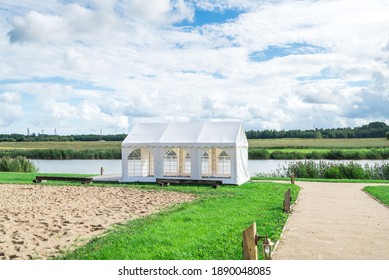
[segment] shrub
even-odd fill
[[[306,161],[302,162],[293,162],[288,165],[289,166],[282,168],[288,177],[293,173],[298,177],[303,178],[314,178],[337,179],[364,179],[385,180],[389,179],[389,163],[384,163],[381,165],[376,164],[373,166],[365,165],[363,166],[357,163],[352,162],[344,163],[330,163],[322,161],[318,163],[311,161]],[[278,176],[282,176],[281,172],[279,172]]]
[[[268,150],[264,149],[249,149],[249,155],[250,159],[269,159],[269,157],[270,155]]]
[[[26,158],[24,157],[19,156],[15,158],[4,157],[0,158],[0,171],[3,172],[37,172],[38,168],[31,162]]]
[[[327,151],[325,158],[330,159],[338,160],[340,159],[344,159],[345,157],[344,152],[341,150],[332,150],[328,152]]]
[[[332,166],[327,169],[326,169],[324,173],[324,177],[327,179],[340,179],[341,177],[341,173],[338,167],[336,166]]]

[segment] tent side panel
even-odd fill
[[[236,149],[236,176],[236,183],[239,185],[244,183],[250,180],[250,176],[248,170],[248,149],[243,147],[241,147]]]
[[[128,158],[130,153],[130,149],[126,147],[122,147],[122,180],[126,180],[128,177]]]

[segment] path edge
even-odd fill
[[[293,211],[293,209],[296,203],[298,202],[299,198],[300,192],[302,188],[301,186],[297,186],[300,188],[300,191],[299,191],[295,201],[294,202],[290,207],[290,211],[289,211],[287,219],[281,233],[279,238],[274,246],[273,254],[273,258],[277,251],[277,249],[279,245],[285,231],[290,219],[290,217]]]

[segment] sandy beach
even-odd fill
[[[85,243],[93,237],[102,234],[114,224],[122,223],[126,221],[151,214],[175,204],[195,200],[195,195],[172,192],[160,192],[118,187],[92,187],[25,185],[0,185],[0,259],[44,259],[58,255],[62,251],[71,250]]]

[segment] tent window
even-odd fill
[[[191,158],[189,154],[182,148],[171,148],[164,156],[164,169],[163,176],[168,177],[190,177],[191,175]]]
[[[228,153],[224,150],[217,148],[212,148],[203,154],[202,159],[202,177],[205,178],[209,177],[216,178],[231,178],[231,159]]]
[[[128,158],[128,175],[131,176],[153,176],[154,174],[154,162],[153,157],[151,153],[148,149],[140,149],[140,148],[131,152]]]
[[[217,177],[228,178],[232,177],[231,176],[231,159],[227,152],[223,150],[219,155],[217,165]]]
[[[212,175],[212,173],[210,161],[210,157],[208,152],[205,152],[202,157],[201,164],[202,162],[202,177],[211,177]]]
[[[175,151],[171,149],[171,150],[168,151],[164,156],[163,176],[169,177],[170,176],[178,176],[178,157]]]
[[[189,154],[190,153],[186,153],[184,164],[184,171],[183,176],[186,177],[190,177],[191,175],[191,158]]]

